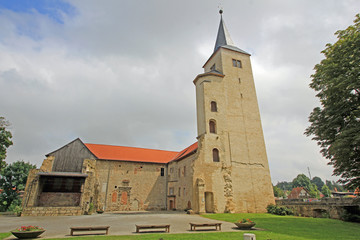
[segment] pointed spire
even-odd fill
[[[234,44],[226,27],[222,17],[223,10],[220,10],[219,12],[221,16],[218,32],[215,46],[214,51],[214,52],[220,47],[225,45],[229,45],[234,46]]]

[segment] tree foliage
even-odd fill
[[[5,161],[7,148],[13,144],[13,142],[11,140],[12,136],[11,132],[6,128],[10,125],[8,121],[6,121],[4,117],[0,117],[0,170],[4,168],[6,165]]]
[[[326,197],[330,197],[331,196],[331,192],[328,186],[327,185],[323,185],[321,189],[321,191],[324,195]]]
[[[283,190],[276,186],[273,186],[274,196],[280,198],[282,197],[283,199],[285,196],[285,194]]]
[[[311,180],[311,183],[315,184],[319,190],[322,189],[323,185],[324,187],[324,183],[320,177],[315,176],[315,178],[314,176]]]
[[[347,187],[352,188],[360,186],[360,79],[360,14],[357,14],[353,25],[344,30],[337,31],[335,34],[338,39],[336,43],[326,45],[326,49],[321,52],[326,56],[320,63],[315,66],[315,72],[312,76],[312,80],[310,87],[316,91],[322,107],[315,107],[309,117],[310,126],[304,132],[308,136],[314,136],[312,140],[316,140],[321,149],[322,155],[331,161],[328,163],[334,167],[334,175],[340,176],[340,182],[344,183]]]
[[[310,197],[317,198],[320,196],[320,193],[317,188],[315,184],[311,183],[310,179],[305,175],[304,174],[300,174],[295,178],[293,179],[292,184],[293,188],[300,187],[304,187],[309,193]]]
[[[292,182],[288,182],[284,181],[283,182],[279,182],[276,184],[276,188],[277,187],[283,190],[284,191],[291,191],[292,189]]]
[[[30,170],[36,168],[36,166],[29,163],[25,163],[24,161],[17,161],[7,166],[0,171],[0,188],[2,191],[0,194],[0,211],[7,211],[10,206],[13,202],[19,202],[19,192],[25,189],[28,174]]]

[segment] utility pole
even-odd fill
[[[307,167],[309,175],[310,181],[312,179],[311,176],[310,169],[311,168]]]

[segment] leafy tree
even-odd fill
[[[273,186],[274,196],[277,197],[285,197],[285,195],[284,191],[276,186]]]
[[[279,182],[276,184],[276,188],[277,187],[285,191],[286,190],[291,191],[293,187],[292,186],[292,182],[288,182],[284,181],[283,182]]]
[[[2,191],[0,195],[0,211],[6,211],[12,203],[16,201],[19,202],[19,192],[25,189],[28,174],[30,169],[36,168],[36,166],[29,163],[25,163],[24,161],[17,161],[7,166],[1,170],[0,175],[0,187]]]
[[[292,182],[292,186],[293,188],[298,187],[303,187],[309,192],[310,196],[310,197],[317,198],[321,195],[320,194],[315,184],[311,183],[310,179],[305,175],[304,174],[300,174],[295,178],[294,178]]]
[[[314,135],[313,140],[316,140],[321,149],[322,155],[331,161],[328,163],[334,167],[334,175],[340,176],[340,182],[345,184],[349,188],[355,188],[360,186],[360,79],[360,14],[357,14],[353,24],[344,30],[340,30],[335,33],[338,39],[336,43],[332,44],[327,44],[325,50],[322,51],[325,57],[320,63],[315,66],[315,73],[311,76],[312,80],[310,87],[316,91],[322,107],[315,107],[309,117],[310,126],[304,131],[307,136]]]
[[[315,176],[311,181],[311,183],[315,184],[317,187],[317,189],[322,189],[322,188],[324,184],[324,183],[321,179],[320,177]]]
[[[6,121],[4,117],[0,117],[0,170],[4,168],[6,165],[5,161],[7,148],[13,144],[13,143],[11,140],[12,136],[11,132],[6,129],[9,125],[10,125],[8,121]]]
[[[322,189],[321,187],[321,192],[323,193],[325,197],[330,197],[331,196],[331,192],[328,186],[327,185],[323,185]]]

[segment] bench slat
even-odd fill
[[[220,231],[221,229],[221,224],[223,223],[200,223],[202,224],[196,223],[190,223],[190,229],[191,231],[196,230],[196,227],[205,227],[214,226],[216,231],[217,229],[218,231],[218,227]]]
[[[93,231],[104,230],[107,232],[104,234],[108,235],[108,231],[110,227],[111,226],[82,226],[78,227],[70,227],[71,231],[70,230],[70,235],[73,236],[73,233],[76,231]]]
[[[136,233],[139,233],[139,230],[142,229],[152,229],[165,228],[165,231],[168,232],[170,231],[170,225],[135,225],[136,227]]]

